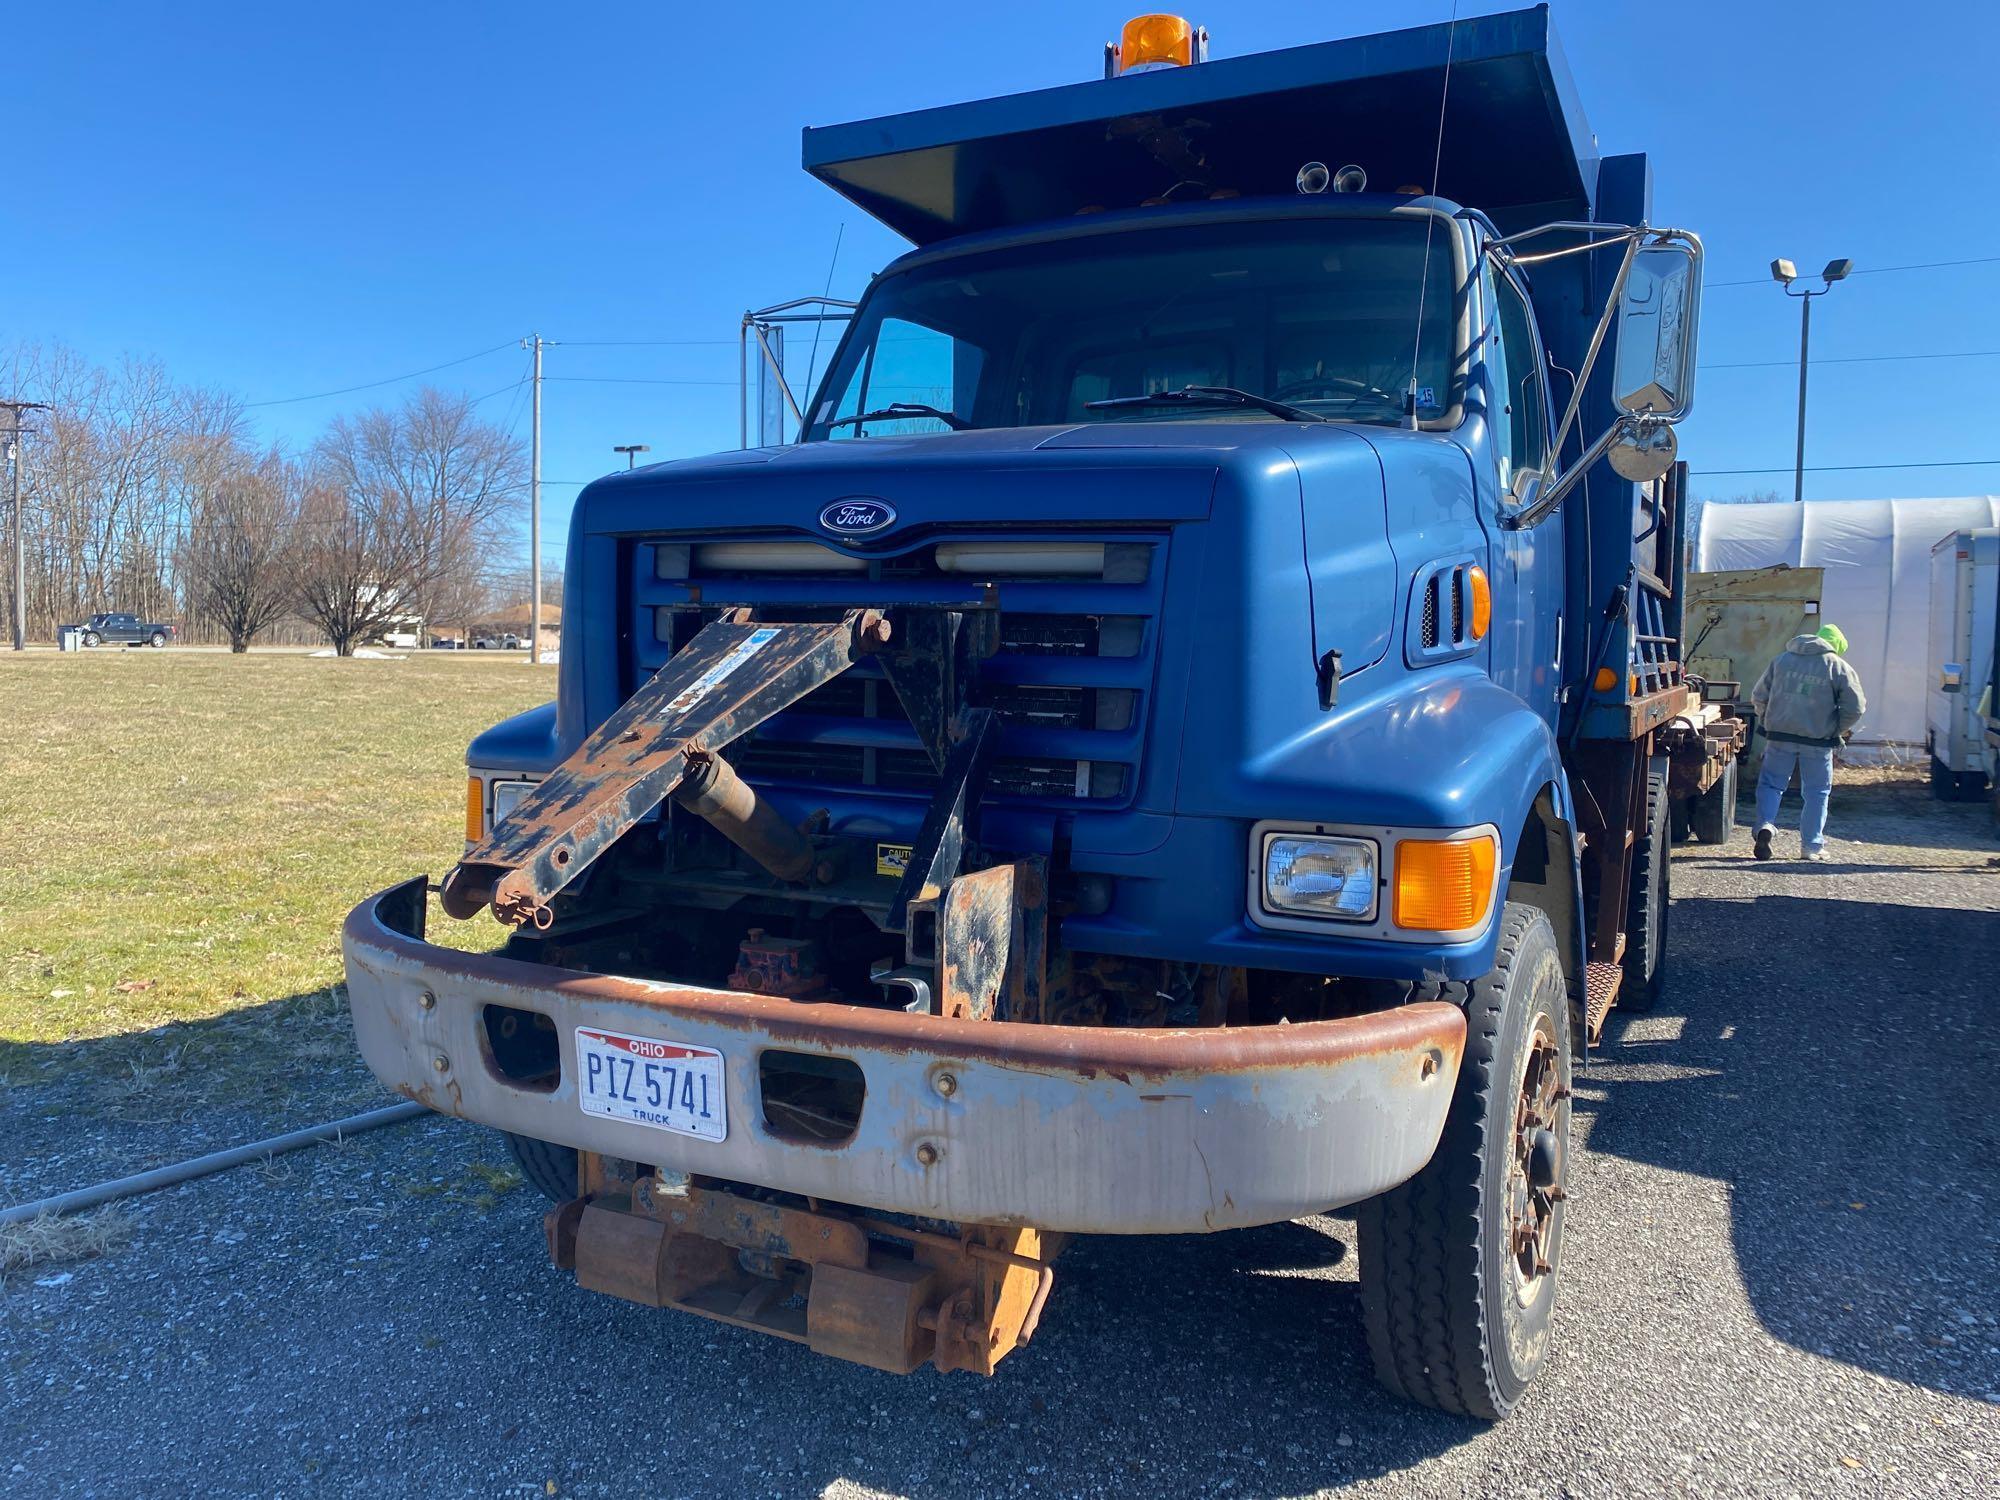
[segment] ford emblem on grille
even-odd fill
[[[874,535],[891,527],[898,517],[895,509],[885,502],[866,498],[847,498],[828,504],[819,514],[819,524],[829,533],[842,538],[856,538]]]

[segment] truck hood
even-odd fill
[[[1341,453],[1351,464],[1371,449],[1355,429],[1258,421],[1096,423],[1030,428],[1002,428],[738,450],[612,473],[588,485],[578,500],[582,528],[598,535],[783,529],[820,537],[819,510],[835,500],[867,497],[894,507],[897,522],[859,550],[894,551],[920,528],[944,525],[1005,526],[1183,522],[1210,519],[1219,472],[1279,477],[1278,489],[1297,491],[1297,480],[1275,475],[1275,468],[1295,469],[1294,453]],[[1374,504],[1361,513],[1380,510],[1379,474],[1366,483]]]
[[[1386,654],[1396,609],[1396,562],[1388,540],[1382,463],[1366,434],[1346,425],[1215,420],[1084,424],[816,443],[727,453],[612,474],[585,489],[572,522],[570,603],[564,617],[562,740],[573,743],[631,692],[631,674],[658,654],[649,605],[681,599],[685,586],[656,577],[654,544],[679,539],[805,538],[834,542],[820,517],[838,502],[870,501],[894,513],[890,523],[863,537],[839,537],[843,551],[886,559],[910,553],[948,534],[1160,538],[1162,566],[1143,584],[1017,585],[1028,611],[1151,617],[1142,651],[1151,659],[1139,733],[1149,748],[1126,805],[1159,813],[1174,808],[1184,734],[1213,738],[1212,713],[1263,733],[1318,711],[1317,662],[1337,649],[1343,673],[1359,672]],[[796,599],[817,586],[803,579],[767,586]],[[618,638],[634,656],[601,648]]]
[[[872,499],[894,508],[896,523],[856,550],[895,551],[924,529],[948,524],[1065,525],[1080,523],[1170,523],[1206,519],[1218,467],[1243,446],[1219,431],[1202,433],[1198,442],[1149,426],[1140,441],[1103,441],[1107,428],[1095,426],[1015,428],[788,445],[693,458],[607,476],[588,487],[578,502],[593,532],[761,530],[775,527],[824,538],[817,521],[824,506],[842,499]]]

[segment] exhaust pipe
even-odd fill
[[[806,836],[790,825],[722,760],[711,754],[698,758],[690,752],[688,773],[672,795],[677,804],[696,814],[779,879],[797,884],[811,877],[816,863],[815,850]]]

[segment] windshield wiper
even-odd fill
[[[923,403],[898,402],[883,408],[836,420],[828,424],[829,428],[853,425],[858,426],[872,421],[919,417],[928,417],[943,421],[952,431],[962,431],[970,427],[970,422],[951,412]]]
[[[1332,419],[1296,406],[1231,387],[1190,385],[1177,390],[1164,390],[1143,395],[1100,399],[1083,403],[1088,410],[1107,410],[1162,405],[1233,405],[1258,409],[1288,421],[1324,423]]]

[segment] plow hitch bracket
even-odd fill
[[[440,904],[449,915],[467,919],[489,904],[503,924],[551,926],[550,901],[635,824],[687,785],[682,801],[783,880],[803,879],[811,868],[811,848],[803,835],[785,825],[716,756],[717,752],[890,641],[890,623],[880,610],[849,609],[838,620],[810,622],[755,621],[748,610],[737,607],[707,625],[548,777],[539,783],[456,866],[440,887]]]

